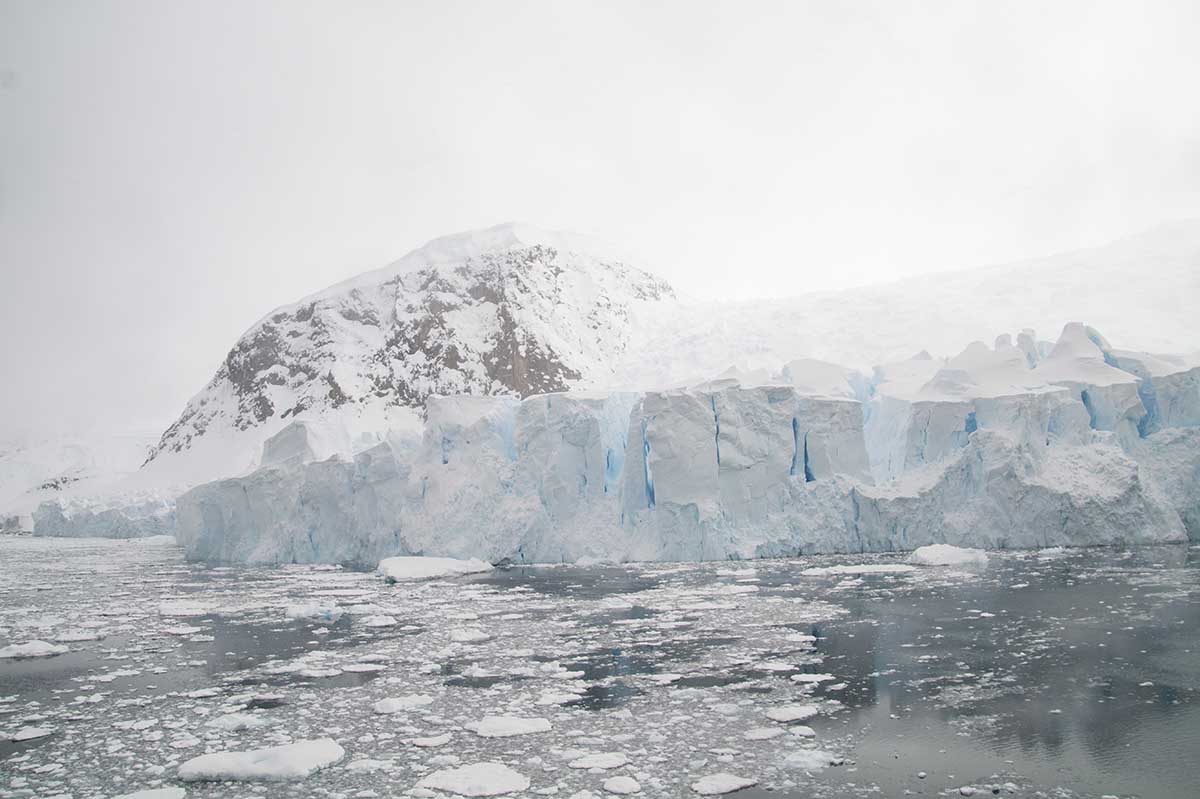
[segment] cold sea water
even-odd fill
[[[986,568],[908,567],[901,556],[844,556],[746,562],[514,568],[450,580],[390,585],[372,573],[326,567],[219,567],[190,564],[170,541],[58,540],[0,536],[0,650],[41,641],[60,654],[0,658],[0,797],[110,797],[153,788],[182,788],[192,797],[298,796],[359,797],[437,794],[422,782],[438,771],[475,763],[502,763],[530,781],[517,795],[604,796],[606,785],[651,797],[695,796],[702,777],[725,773],[740,778],[737,798],[899,796],[1200,797],[1200,547],[992,553]],[[346,751],[341,761],[290,782],[179,782],[178,766],[206,752],[244,751],[328,736]]]

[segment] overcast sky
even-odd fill
[[[0,435],[31,427],[162,426],[207,381],[236,337],[272,307],[389,261],[435,236],[511,220],[596,233],[639,253],[646,265],[697,297],[779,296],[1022,258],[1105,241],[1168,220],[1200,215],[1200,3],[1193,2],[737,2],[524,3],[505,0],[363,3],[0,0]]]

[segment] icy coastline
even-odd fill
[[[391,555],[423,555],[519,562],[722,560],[820,553],[908,550],[935,543],[983,549],[1182,542],[1197,536],[1200,466],[1195,421],[1200,410],[1199,368],[1183,361],[1138,375],[1121,367],[1151,358],[1116,351],[1093,329],[1072,323],[1054,345],[1038,349],[1031,334],[972,347],[948,362],[922,356],[876,370],[862,399],[806,393],[804,375],[791,382],[731,377],[673,391],[550,394],[528,397],[431,397],[421,440],[393,439],[345,459],[289,460],[241,477],[209,482],[182,495],[177,502],[177,535],[189,558],[217,562],[347,562],[371,564]]]

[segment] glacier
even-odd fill
[[[288,449],[273,443],[272,451],[298,452],[243,476],[205,483],[180,496],[175,507],[178,539],[190,558],[214,562],[374,564],[391,555],[419,555],[518,563],[738,559],[818,553],[908,550],[936,543],[983,549],[1183,542],[1200,538],[1200,362],[1114,350],[1096,330],[1070,323],[1052,346],[1030,332],[972,345],[952,359],[922,355],[875,369],[869,378],[819,362],[791,362],[776,373],[730,374],[687,387],[649,391],[567,391],[527,396],[429,396],[421,435],[395,435],[350,457],[326,457],[294,443],[323,438],[295,422]]]
[[[754,558],[804,553],[909,549],[930,544],[984,548],[1180,541],[1199,537],[1200,357],[1115,348],[1092,326],[1068,323],[1055,341],[1040,340],[1033,328],[972,342],[998,314],[1061,327],[1072,291],[1096,299],[1096,280],[1150,262],[1162,277],[1161,291],[1190,297],[1200,256],[1200,226],[1177,235],[1152,234],[1069,256],[843,294],[719,306],[688,304],[661,280],[581,237],[510,224],[435,240],[395,262],[270,312],[238,339],[214,375],[151,447],[143,437],[119,459],[91,459],[82,450],[0,445],[0,528],[44,535],[130,537],[175,534],[193,559],[217,562],[337,562],[372,566],[384,557],[417,556],[521,562]],[[1130,327],[1122,303],[1089,301],[1087,307],[1135,347],[1195,343],[1187,324],[1165,309],[1157,322]],[[1030,306],[1026,283],[1035,275],[1055,289]]]

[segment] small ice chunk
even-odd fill
[[[300,620],[317,620],[331,622],[337,621],[344,613],[343,609],[335,605],[311,604],[288,605],[285,612],[286,618]]]
[[[407,742],[415,746],[422,748],[435,748],[444,745],[450,741],[452,737],[451,733],[447,732],[440,735],[434,736],[419,737],[408,739]]]
[[[17,742],[36,739],[48,736],[54,734],[54,729],[49,727],[25,726],[20,728],[8,738],[10,741]]]
[[[268,724],[267,718],[247,713],[229,713],[206,721],[205,726],[225,731],[235,731],[260,727]]]
[[[606,779],[602,785],[603,789],[607,792],[620,795],[627,795],[641,792],[641,785],[632,777],[624,775],[620,775]]]
[[[818,715],[819,711],[816,706],[805,704],[796,704],[792,703],[768,710],[766,716],[772,720],[779,722],[788,722],[804,720],[812,717]]]
[[[928,566],[972,566],[981,567],[987,565],[988,559],[986,552],[980,549],[963,548],[945,544],[933,544],[918,548],[909,555],[908,562],[914,564]]]
[[[494,796],[527,790],[531,784],[529,779],[506,765],[496,762],[481,762],[459,767],[441,769],[426,776],[418,784],[419,788],[438,790],[468,797],[481,797]]]
[[[569,767],[579,769],[590,769],[594,768],[605,769],[618,768],[625,765],[629,762],[625,754],[618,752],[609,752],[605,753],[596,753],[583,756],[569,762]]]
[[[374,711],[379,714],[390,714],[417,709],[431,704],[435,701],[433,696],[417,694],[397,697],[391,697],[376,702],[373,706]]]
[[[388,558],[381,560],[376,571],[389,582],[394,582],[431,579],[486,572],[493,569],[492,565],[479,559],[459,559],[439,557],[423,557],[401,556]]]
[[[488,640],[490,636],[482,630],[477,628],[460,628],[451,630],[450,637],[453,642],[460,643],[476,643]]]
[[[376,628],[393,626],[397,624],[397,620],[392,616],[384,614],[371,615],[365,616],[359,620],[364,626]]]
[[[164,787],[143,790],[117,796],[113,799],[184,799],[186,792],[183,788],[175,787]]]
[[[757,741],[760,740],[767,740],[787,734],[784,729],[776,727],[768,727],[766,728],[754,728],[743,733],[743,737],[747,740]]]
[[[844,761],[841,757],[820,749],[801,749],[788,754],[783,761],[784,767],[807,770],[819,770],[831,765],[839,765]]]
[[[70,650],[67,646],[54,644],[41,640],[33,640],[23,644],[15,644],[0,648],[0,659],[13,658],[25,658],[48,657],[63,654]]]
[[[814,567],[806,569],[800,573],[804,576],[827,576],[865,574],[900,574],[916,572],[916,567],[908,564],[858,564],[856,565],[840,565],[828,567]]]
[[[466,729],[471,730],[481,737],[492,738],[506,737],[546,732],[552,728],[549,720],[542,718],[523,718],[511,716],[486,716],[481,721],[465,723]]]
[[[242,752],[230,751],[206,754],[184,762],[179,768],[178,775],[182,781],[267,780],[289,780],[305,778],[320,769],[338,762],[345,756],[345,750],[331,738],[301,740],[290,744]]]
[[[719,795],[729,793],[756,785],[758,781],[752,778],[746,778],[727,773],[718,773],[703,777],[691,785],[691,789],[695,792],[702,795]]]
[[[799,683],[817,683],[826,681],[830,681],[835,679],[834,675],[826,673],[799,673],[791,675],[790,680]]]

